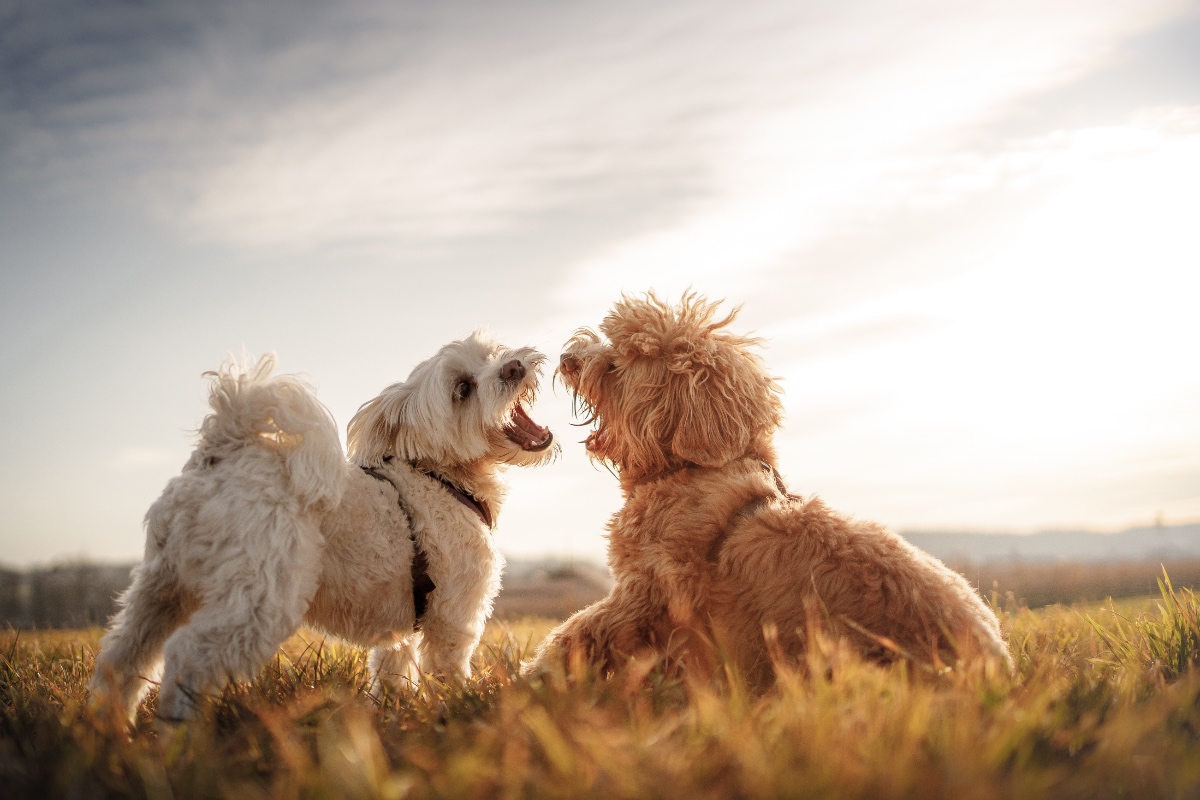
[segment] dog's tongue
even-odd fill
[[[538,425],[529,417],[522,405],[518,403],[514,409],[511,422],[505,429],[506,436],[525,450],[535,451],[544,449],[550,445],[553,440],[553,436],[549,430]]]

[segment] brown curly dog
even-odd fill
[[[591,456],[616,468],[626,504],[610,521],[609,563],[616,582],[609,596],[572,616],[542,642],[529,672],[583,662],[610,673],[632,658],[661,660],[695,675],[709,675],[718,664],[734,665],[753,686],[771,684],[776,660],[798,664],[817,628],[850,643],[867,658],[884,663],[904,659],[918,667],[938,669],[978,654],[1012,665],[996,616],[963,577],[878,524],[851,520],[832,512],[818,498],[789,495],[778,473],[772,437],[781,420],[780,389],[752,349],[759,341],[724,331],[737,312],[714,321],[716,305],[690,293],[674,308],[650,294],[645,299],[624,297],[599,326],[605,340],[588,328],[576,332],[561,357],[559,376],[596,424],[585,444]]]

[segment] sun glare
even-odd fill
[[[1200,323],[1193,304],[1200,293],[1200,270],[1190,217],[1200,205],[1200,134],[1138,126],[1078,132],[1046,147],[1037,169],[1057,187],[1027,214],[1007,246],[951,278],[905,289],[791,332],[802,343],[903,319],[926,320],[901,335],[862,341],[858,346],[792,363],[783,371],[789,388],[789,449],[838,463],[840,452],[860,452],[862,447],[843,447],[847,436],[871,439],[885,471],[898,469],[892,458],[923,474],[951,479],[966,468],[979,480],[1008,480],[1020,475],[1050,479],[1063,470],[1118,473],[1122,464],[1190,461],[1195,468],[1200,441],[1200,378],[1194,366]],[[1023,511],[1031,525],[1070,515],[1059,497]],[[1114,508],[1091,500],[1073,511],[1078,522],[1108,522]],[[1171,506],[1174,516],[1200,515],[1200,499],[1183,500]],[[839,469],[847,476],[862,467],[842,457]],[[1137,499],[1121,512],[1137,517]]]

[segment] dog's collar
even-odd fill
[[[486,503],[462,489],[446,478],[434,472],[421,467],[414,462],[409,462],[413,469],[437,481],[458,501],[472,510],[490,531],[494,528],[494,522],[490,509]]]
[[[766,495],[756,495],[746,503],[731,514],[726,525],[727,530],[742,519],[752,516],[769,503],[774,497]],[[772,476],[775,488],[780,498],[790,501],[798,501],[802,500],[801,496],[793,494],[788,491],[778,470],[766,461],[760,460],[759,465]]]
[[[801,500],[802,496],[793,494],[788,491],[780,473],[776,467],[763,460],[758,461],[762,467],[772,475],[776,488],[783,497],[790,500]]]
[[[775,466],[762,459],[756,459],[763,470],[769,473],[779,494],[785,498],[793,500],[803,499],[798,495],[794,495],[788,491],[780,473]],[[671,477],[681,472],[692,470],[714,469],[713,467],[708,467],[690,462],[686,462],[681,466],[667,472],[660,476],[659,480]],[[732,460],[725,465],[716,469],[721,469],[737,461],[748,458],[755,458],[752,456],[744,456]]]

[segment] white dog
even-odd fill
[[[479,333],[448,345],[362,407],[348,425],[349,464],[343,455],[333,419],[300,378],[271,375],[275,358],[266,355],[254,367],[231,365],[211,375],[211,414],[202,422],[198,448],[147,513],[145,555],[101,644],[90,688],[96,707],[117,707],[131,718],[164,663],[157,715],[166,722],[191,718],[201,697],[219,691],[229,679],[252,679],[303,621],[371,651],[371,691],[415,684],[420,671],[463,680],[496,596],[503,562],[491,534],[505,491],[498,474],[503,466],[541,464],[557,452],[551,432],[533,423],[522,405],[534,399],[543,355],[529,348],[507,350]]]

